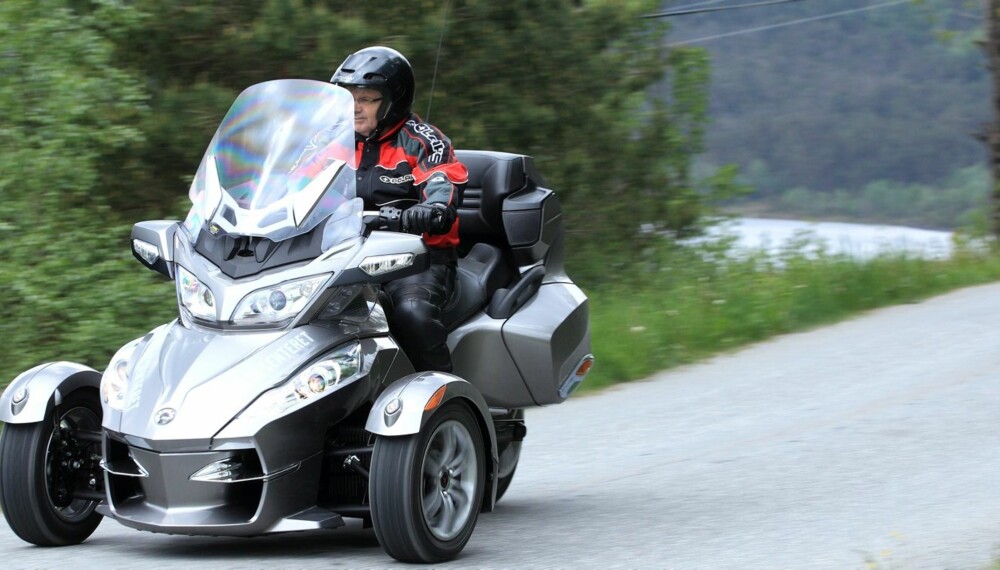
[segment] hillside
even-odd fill
[[[712,67],[711,106],[704,163],[711,165],[738,163],[760,197],[774,196],[792,188],[855,192],[875,181],[930,185],[940,184],[964,167],[985,164],[985,150],[973,136],[989,118],[989,84],[983,56],[973,42],[981,26],[980,11],[963,6],[963,2],[896,3],[872,0],[804,0],[787,4],[671,18],[671,42],[701,46],[710,52]],[[745,3],[732,0],[665,2],[665,10],[687,6],[714,7]],[[941,30],[953,31],[946,40]]]

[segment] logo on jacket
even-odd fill
[[[382,183],[397,185],[415,181],[415,176],[411,174],[407,174],[400,177],[392,177],[384,175],[380,176],[379,179]]]
[[[425,123],[418,123],[411,119],[407,124],[418,134],[422,136],[428,143],[430,147],[431,153],[428,159],[430,162],[439,163],[443,161],[444,153],[446,146],[445,142],[438,137],[434,129],[429,125]]]

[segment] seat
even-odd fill
[[[470,251],[458,261],[455,289],[451,300],[442,313],[441,321],[447,330],[451,331],[478,311],[500,286],[498,282],[504,273],[501,264],[501,256],[498,248],[484,243],[478,243],[473,245]]]

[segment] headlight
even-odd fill
[[[286,282],[275,286],[255,291],[246,296],[239,304],[233,316],[232,323],[236,325],[274,325],[293,318],[304,308],[328,278],[329,273],[317,276]]]
[[[122,347],[114,356],[102,376],[100,388],[100,392],[103,402],[113,409],[120,411],[124,410],[132,358],[136,348],[143,339],[137,339]]]
[[[203,284],[191,273],[182,267],[178,266],[177,277],[177,287],[182,305],[194,318],[216,322],[215,298],[211,290]]]
[[[242,419],[258,417],[277,417],[322,395],[334,391],[356,379],[361,368],[361,356],[360,343],[356,341],[338,349],[306,367],[283,384],[265,393],[239,415]]]

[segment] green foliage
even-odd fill
[[[957,243],[957,254],[949,260],[929,260],[888,254],[870,261],[858,261],[844,256],[809,253],[817,246],[807,239],[790,245],[777,259],[762,254],[739,257],[728,254],[726,243],[709,244],[699,248],[665,246],[649,253],[646,267],[616,284],[587,289],[591,311],[591,330],[596,366],[582,387],[588,391],[626,380],[644,378],[659,370],[683,364],[775,335],[832,322],[848,315],[886,305],[913,302],[953,288],[1000,279],[1000,257],[995,253]]]
[[[0,377],[4,382],[21,370],[45,360],[74,359],[101,368],[113,350],[148,327],[172,298],[171,290],[156,286],[128,257],[128,226],[117,219],[99,189],[108,175],[98,167],[103,154],[142,142],[142,133],[131,124],[146,111],[143,93],[134,77],[110,65],[111,46],[97,31],[96,22],[127,16],[127,9],[99,3],[91,14],[83,17],[68,10],[61,1],[42,0],[35,2],[7,2],[0,4],[0,28],[4,42],[0,54],[0,109],[0,195],[0,281],[6,294],[0,309],[0,338],[4,338],[4,350],[0,355]]]
[[[755,201],[739,207],[754,211],[757,215],[778,212],[782,215],[818,219],[902,224],[923,227],[948,228],[964,228],[977,234],[986,231],[986,213],[989,191],[989,175],[984,167],[973,166],[958,170],[939,185],[910,184],[887,180],[880,180],[868,183],[858,190],[838,189],[822,192],[800,187],[789,189],[776,196]]]

